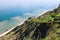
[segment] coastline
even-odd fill
[[[25,20],[21,23],[18,25],[17,25],[14,27],[5,32],[1,34],[0,33],[0,37],[4,36],[5,35],[18,26],[22,25],[27,19]],[[53,9],[49,10],[46,10],[39,14],[36,14],[38,15],[34,18],[36,18],[42,15],[48,11],[52,11]]]
[[[54,9],[48,9],[50,10],[46,10],[39,14],[34,18],[36,18],[40,16],[49,11],[52,11]]]
[[[0,33],[0,37],[1,37],[5,35],[18,26],[22,25],[27,19],[25,20],[21,23],[12,28],[5,32],[1,34]]]

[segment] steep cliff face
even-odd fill
[[[30,17],[31,18],[27,18],[29,19],[25,21],[22,25],[18,26],[14,29],[4,36],[0,38],[0,40],[60,40],[60,5],[59,7],[53,10],[54,11],[49,11],[44,14],[43,15],[38,17],[39,18],[32,18]]]

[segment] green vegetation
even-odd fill
[[[56,16],[60,17],[60,13],[59,12]]]

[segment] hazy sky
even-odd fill
[[[11,8],[21,8],[25,9],[28,8],[26,9],[33,7],[37,7],[44,8],[42,7],[46,8],[51,7],[53,8],[53,7],[58,5],[60,2],[60,0],[0,0],[0,9],[4,9]]]

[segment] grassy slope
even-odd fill
[[[48,28],[50,26],[50,28],[48,29],[48,31],[46,32],[46,35],[43,40],[60,40],[60,12],[57,11],[60,11],[60,8],[55,9],[54,11],[52,11],[51,13],[49,13],[45,16],[41,18],[37,18],[37,19],[31,19],[31,21],[33,21],[33,22],[44,23],[48,24],[49,23],[52,23],[48,25]],[[55,10],[56,10],[56,11]],[[55,11],[55,12],[54,11]],[[43,28],[42,29],[43,29]],[[42,40],[42,39],[41,39]]]

